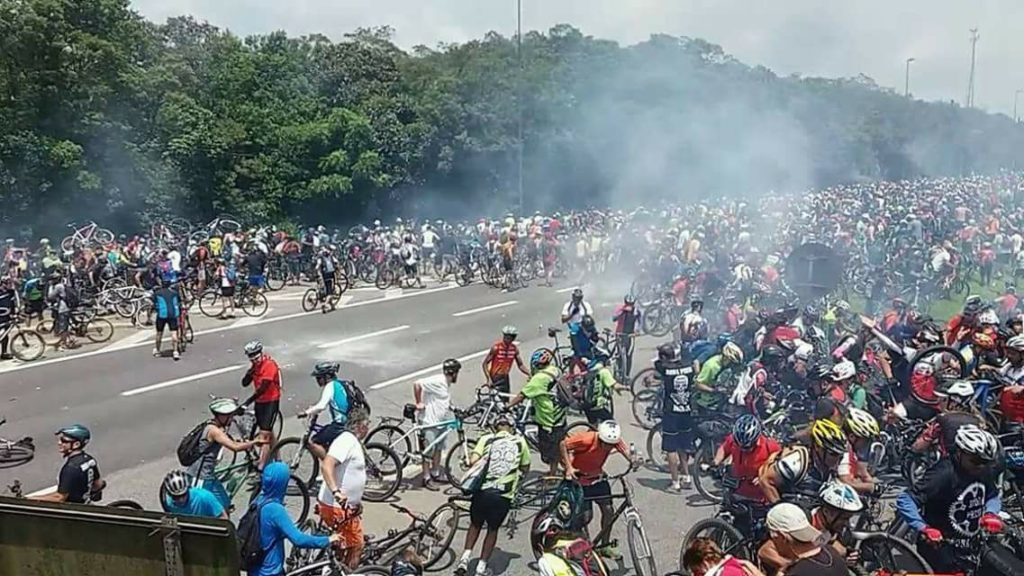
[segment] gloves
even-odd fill
[[[920,533],[922,538],[927,542],[931,544],[936,544],[940,543],[943,539],[942,533],[938,529],[931,527],[925,527]]]
[[[979,526],[988,533],[993,534],[999,533],[1003,531],[1004,525],[1003,521],[998,514],[991,513],[986,513],[979,519]]]

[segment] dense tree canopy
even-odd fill
[[[66,220],[94,218],[116,227],[132,227],[171,213],[200,219],[226,210],[252,221],[340,222],[378,214],[509,209],[517,203],[519,130],[521,120],[526,209],[763,192],[856,180],[983,172],[1014,166],[1024,147],[1024,132],[1007,117],[963,109],[953,103],[925,103],[906,99],[864,77],[845,79],[779,77],[766,68],[744,65],[705,40],[658,35],[629,48],[589,37],[567,24],[524,35],[519,55],[515,40],[493,33],[472,42],[403,51],[392,44],[390,29],[358,30],[335,42],[321,35],[293,39],[280,32],[245,39],[185,16],[154,25],[130,10],[127,0],[0,0],[0,229],[62,226]]]

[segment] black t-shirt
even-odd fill
[[[847,576],[848,572],[844,559],[829,545],[824,545],[816,555],[798,560],[787,568],[783,573],[787,576]]]
[[[665,413],[687,414],[691,412],[691,400],[693,376],[693,363],[677,360],[666,362],[657,359],[654,367],[661,377],[663,384],[663,409]]]
[[[979,521],[985,510],[985,503],[998,494],[995,481],[998,476],[998,470],[993,470],[984,478],[970,478],[957,471],[949,458],[943,458],[929,469],[917,484],[909,492],[911,497],[919,506],[926,524],[941,531],[945,539],[955,546],[965,549],[971,546],[971,537],[975,535],[979,528]]]
[[[96,459],[82,451],[67,458],[59,474],[58,492],[67,495],[67,502],[74,503],[87,503],[91,502],[90,493],[94,481],[100,477],[100,471]]]
[[[263,275],[267,260],[265,255],[261,251],[257,249],[246,255],[245,259],[248,272],[251,275]]]

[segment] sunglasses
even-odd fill
[[[64,444],[72,444],[76,442],[77,442],[77,440],[64,437],[60,437],[58,440],[59,443]]]

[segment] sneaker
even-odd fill
[[[457,566],[454,571],[454,576],[466,576],[468,569],[468,559],[460,560]]]
[[[489,567],[485,567],[483,571],[477,570],[475,574],[477,575],[475,576],[493,576],[493,570],[488,566]]]
[[[675,481],[670,484],[669,491],[672,492],[677,493],[682,492],[682,486],[681,486],[679,481]]]
[[[159,357],[161,356],[161,352],[159,349],[155,348],[154,348],[152,353],[153,357]]]
[[[596,551],[599,555],[610,560],[622,560],[622,555],[619,551],[617,545],[613,544],[609,544],[598,549]]]
[[[684,475],[681,479],[682,487],[687,489],[692,488],[693,484],[692,477],[688,475]]]
[[[180,359],[180,355],[178,350],[175,349],[172,354],[173,360],[177,361]]]

